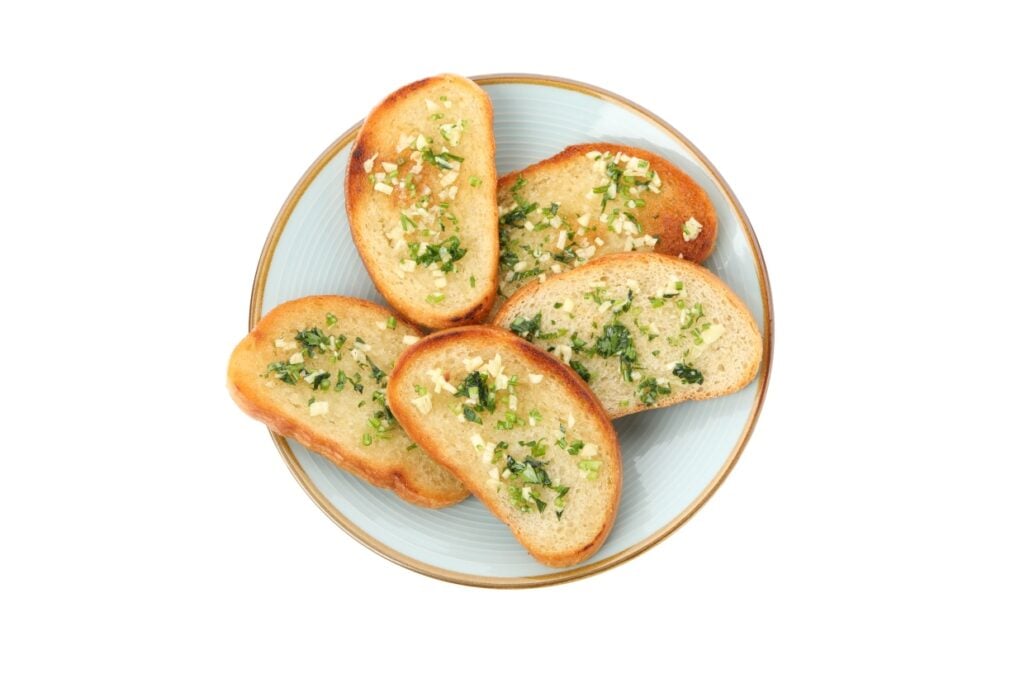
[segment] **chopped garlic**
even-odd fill
[[[375,152],[370,158],[363,162],[363,166],[365,173],[371,173],[373,168],[374,162],[379,154]]]
[[[412,402],[422,414],[428,414],[432,407],[431,398],[429,394],[424,395],[412,400]]]
[[[567,313],[572,312],[574,307],[574,301],[570,298],[566,298],[563,302],[562,310]]]
[[[418,336],[410,335],[404,335],[402,339],[403,344],[409,346],[413,345],[420,339]]]
[[[289,359],[289,364],[299,364],[303,363],[303,353],[299,352],[292,355]]]
[[[576,220],[580,226],[587,227],[590,221],[590,217],[591,217],[589,213],[584,213]]]
[[[586,443],[583,447],[580,453],[583,458],[589,458],[594,456],[598,454],[598,449],[596,445],[592,443]]]
[[[329,408],[329,403],[326,401],[316,401],[309,405],[309,414],[312,416],[316,416],[327,415]]]
[[[436,103],[429,99],[428,98],[425,102],[427,111],[431,113],[438,111],[440,107]]]
[[[564,363],[568,364],[572,357],[573,352],[570,346],[563,344],[559,345],[556,345],[554,349],[554,355],[562,360]]]
[[[566,244],[567,238],[567,232],[564,230],[560,230],[558,236],[556,243],[556,247],[559,251],[564,250]]]
[[[604,240],[600,237],[596,237],[594,241],[597,246],[602,246],[605,244]]]
[[[492,377],[497,378],[501,373],[503,366],[501,356],[500,354],[496,354],[485,366],[486,373]]]
[[[605,301],[600,304],[598,311],[602,314],[612,307],[612,301]]]
[[[389,173],[397,170],[398,167],[397,164],[390,162],[382,162],[381,165],[384,170]]]
[[[543,375],[530,373],[528,375],[528,379],[531,384],[539,384],[543,379]]]
[[[518,400],[517,396],[514,394],[510,394],[508,398],[508,409],[514,412],[517,410]]]
[[[685,242],[692,241],[698,237],[703,227],[701,223],[691,216],[682,226],[682,230]]]
[[[433,381],[435,393],[439,393],[443,390],[451,394],[455,394],[457,390],[455,387],[446,380],[442,372],[439,368],[433,368],[427,372],[427,376]]]
[[[477,369],[483,365],[483,360],[480,356],[476,356],[476,357],[465,359],[463,361],[464,366],[467,372],[471,372]]]
[[[388,195],[392,194],[393,190],[392,186],[382,182],[376,182],[373,188],[377,191]]]
[[[415,136],[404,134],[400,134],[398,143],[396,146],[396,153],[401,153],[410,146],[415,139]]]

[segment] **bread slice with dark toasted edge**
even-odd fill
[[[654,252],[700,262],[709,257],[715,245],[717,233],[717,215],[708,194],[689,176],[669,161],[650,151],[623,145],[598,142],[570,146],[554,156],[503,176],[498,181],[499,218],[502,242],[502,254],[499,284],[501,298],[509,296],[529,281],[570,269],[602,255],[627,251]],[[604,193],[594,194],[593,189],[609,185],[606,156],[619,162],[613,164],[624,171],[631,157],[650,165],[629,172],[657,174],[661,185],[653,190],[640,185],[633,196],[628,188],[617,189],[615,198],[608,201],[603,212],[608,222],[602,222],[601,204]],[[520,206],[519,200],[537,207],[528,217],[535,230],[523,230],[521,220],[509,220]],[[558,203],[557,215],[561,224],[556,228],[549,227],[553,219],[544,210]],[[567,231],[565,246],[557,247],[559,230]],[[700,226],[691,224],[689,237],[682,227],[692,219]],[[627,206],[630,200],[644,202],[644,206]],[[642,228],[636,230],[630,216],[636,219]],[[535,249],[536,253],[527,255],[523,247]],[[643,182],[648,178],[630,176]]]
[[[504,303],[493,323],[528,336],[537,347],[550,351],[564,362],[577,364],[577,372],[589,375],[589,384],[612,418],[687,401],[713,398],[741,390],[756,376],[763,353],[763,342],[756,324],[745,305],[715,274],[700,265],[659,254],[631,254],[606,255],[570,272],[526,285]],[[614,326],[617,321],[627,330],[637,353],[636,363],[623,363],[619,352],[603,357],[599,350],[616,352],[629,344],[616,344],[621,334]],[[639,375],[627,381],[623,375],[628,365],[631,378],[635,371]],[[604,338],[604,348],[598,346],[598,340]]]
[[[279,305],[265,315],[232,352],[228,369],[228,386],[231,396],[244,412],[267,425],[274,432],[293,439],[372,484],[391,489],[404,500],[427,507],[440,507],[462,501],[469,493],[455,477],[420,450],[399,425],[375,416],[383,407],[386,378],[376,379],[370,361],[386,374],[403,349],[422,331],[377,304],[349,297],[324,295],[306,297]],[[270,363],[291,361],[293,354],[302,353],[306,345],[296,339],[298,332],[317,328],[325,338],[333,337],[340,356],[336,361],[328,341],[323,349],[302,355],[305,370],[331,372],[325,386],[315,391],[296,367],[290,385],[267,368]],[[366,361],[359,362],[353,355],[357,337],[362,340]],[[325,415],[314,415],[310,400],[328,403]],[[346,378],[338,391],[339,370],[346,372]],[[378,400],[373,400],[376,391],[382,392]],[[377,427],[368,422],[377,418]]]
[[[497,227],[495,150],[492,106],[485,91],[469,79],[449,73],[408,84],[391,94],[368,114],[353,146],[346,177],[346,205],[353,240],[374,283],[389,304],[414,323],[435,329],[480,321],[490,313],[495,295],[499,249]],[[450,272],[435,271],[410,253],[409,244],[429,245],[437,250],[454,238],[466,253],[456,260],[433,263],[437,268],[450,267]],[[436,159],[433,164],[419,148],[420,137]],[[437,158],[446,151],[465,160]],[[405,182],[414,170],[410,189]],[[402,163],[396,170],[384,165]],[[457,126],[465,122],[459,130],[441,126]],[[391,187],[390,195],[379,190]],[[455,189],[455,198],[445,195]]]
[[[612,527],[621,494],[621,470],[619,444],[611,424],[594,395],[577,376],[543,352],[506,331],[490,326],[471,326],[436,332],[405,351],[398,359],[388,390],[389,405],[401,424],[429,454],[453,472],[505,524],[533,557],[547,565],[559,567],[580,563],[599,549]],[[545,474],[511,471],[529,464],[527,456],[540,463]],[[487,410],[485,396],[494,396],[494,413]],[[533,483],[548,476],[550,487]],[[502,375],[511,387],[499,390]],[[560,486],[568,486],[559,504]],[[486,383],[487,391],[473,383]],[[476,371],[477,380],[466,380]]]

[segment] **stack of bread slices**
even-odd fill
[[[763,353],[761,335],[749,311],[719,278],[700,265],[714,250],[718,221],[708,194],[689,176],[652,151],[609,143],[576,144],[523,170],[497,177],[491,103],[485,91],[467,78],[446,74],[412,83],[391,94],[368,115],[352,148],[344,189],[351,236],[375,285],[392,309],[344,296],[312,296],[282,304],[265,315],[233,351],[228,370],[229,391],[242,410],[374,485],[389,488],[407,502],[432,508],[455,504],[472,494],[491,510],[538,561],[557,568],[579,563],[597,551],[612,528],[619,503],[622,476],[619,443],[611,420],[623,415],[736,392],[756,377]]]

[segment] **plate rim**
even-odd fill
[[[714,494],[731,472],[747,444],[762,410],[771,371],[774,335],[774,321],[771,288],[762,250],[746,213],[724,178],[700,150],[681,133],[651,111],[613,92],[582,82],[553,76],[524,73],[499,73],[469,77],[479,85],[512,84],[540,85],[579,92],[620,106],[656,125],[687,149],[716,185],[738,217],[754,256],[764,314],[762,366],[759,371],[756,397],[741,434],[728,458],[712,479],[692,502],[664,526],[636,543],[600,561],[549,574],[521,577],[495,577],[452,571],[418,560],[396,550],[369,534],[342,514],[313,482],[301,465],[285,438],[268,429],[273,442],[295,479],[320,509],[343,530],[365,547],[398,565],[429,577],[453,583],[483,588],[526,588],[558,584],[590,576],[627,562],[660,543],[693,517]],[[355,136],[362,124],[361,119],[329,145],[308,168],[291,191],[275,218],[259,258],[250,297],[249,330],[260,320],[264,293],[271,262],[284,229],[298,202],[319,173]]]

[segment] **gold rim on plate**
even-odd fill
[[[480,85],[515,83],[547,86],[575,91],[621,106],[655,124],[685,147],[713,180],[739,218],[756,262],[764,315],[763,358],[758,377],[757,396],[739,440],[723,466],[696,499],[670,522],[641,541],[611,556],[591,564],[545,575],[509,578],[482,576],[451,571],[422,562],[399,552],[371,536],[344,516],[311,481],[285,439],[271,431],[271,437],[294,477],[323,512],[360,543],[388,560],[426,576],[464,585],[493,588],[522,588],[557,584],[596,574],[632,559],[665,539],[695,514],[716,491],[734,467],[749,439],[762,407],[770,374],[773,345],[773,314],[770,286],[762,252],[749,220],[729,186],[710,162],[686,137],[650,111],[612,92],[584,83],[556,77],[528,74],[496,74],[471,78]],[[260,319],[264,292],[270,265],[281,235],[296,205],[314,178],[356,136],[360,121],[344,133],[321,154],[297,183],[277,215],[262,251],[253,284],[249,315],[250,331]]]

